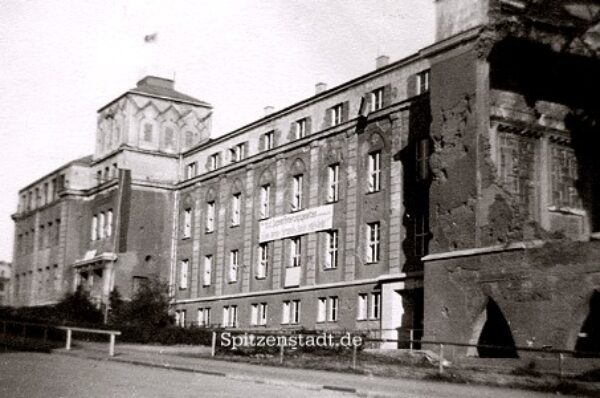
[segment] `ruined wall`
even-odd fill
[[[555,241],[547,243],[542,247],[523,250],[496,252],[483,255],[431,261],[426,264],[424,282],[427,287],[425,301],[425,339],[458,342],[477,342],[475,322],[485,308],[488,298],[492,299],[498,304],[510,327],[516,346],[529,346],[537,348],[548,346],[559,349],[574,349],[577,336],[589,311],[589,302],[594,290],[600,288],[600,241],[584,242]]]
[[[477,122],[476,95],[477,97],[476,57],[467,45],[432,61],[431,71],[431,111],[432,115],[431,136],[434,148],[430,161],[430,165],[434,180],[430,189],[430,210],[432,239],[429,247],[431,253],[467,248],[475,246],[475,205],[477,197],[477,159],[476,150]]]

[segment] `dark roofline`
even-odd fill
[[[299,101],[247,124],[221,136],[202,143],[196,147],[190,149],[182,153],[183,157],[192,154],[212,145],[226,140],[243,133],[255,127],[265,124],[269,121],[276,119],[294,110],[313,103],[338,93],[356,84],[373,77],[377,76],[419,60],[423,58],[420,52],[418,52],[382,67],[371,71],[317,94]]]
[[[29,184],[22,188],[18,191],[19,195],[24,191],[28,190],[33,186],[39,183],[43,180],[54,174],[58,173],[58,172],[67,168],[74,165],[80,165],[89,166],[92,162],[92,155],[88,155],[76,159],[69,162],[55,169],[51,172],[44,175],[33,182]]]
[[[455,47],[465,42],[473,39],[481,31],[481,26],[477,26],[466,31],[457,34],[441,41],[435,42],[408,56],[393,62],[385,66],[371,71],[336,86],[332,88],[302,100],[247,124],[220,136],[202,143],[195,147],[189,149],[185,152],[182,152],[182,156],[187,156],[241,134],[251,129],[267,123],[267,122],[278,118],[298,108],[315,102],[344,90],[358,83],[385,73],[421,59],[427,59],[439,52],[450,47]]]
[[[162,96],[150,94],[142,91],[138,91],[135,89],[130,89],[125,92],[111,101],[106,104],[98,109],[97,112],[98,113],[110,106],[124,97],[129,94],[133,94],[147,97],[152,98],[167,100],[175,102],[182,103],[190,104],[200,106],[209,109],[213,109],[212,105],[203,101],[195,100],[187,100],[166,96]]]

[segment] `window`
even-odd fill
[[[91,232],[91,240],[94,241],[98,239],[98,232],[97,234],[98,228],[98,216],[96,215],[94,215],[92,219]]]
[[[239,250],[232,250],[230,253],[229,279],[229,283],[233,283],[237,282],[237,278],[239,262]]]
[[[327,202],[331,203],[332,202],[337,202],[339,193],[339,164],[335,164],[328,167],[328,175],[327,198]]]
[[[104,212],[102,212],[99,214],[98,225],[98,239],[102,239],[105,238],[105,216]]]
[[[415,241],[414,250],[414,256],[421,257],[427,254],[427,242],[429,235],[428,220],[427,213],[418,213],[413,217],[414,221],[414,237]]]
[[[338,319],[338,307],[339,301],[337,296],[332,296],[328,298],[328,321],[331,322],[336,322]]]
[[[301,174],[293,177],[293,188],[292,207],[292,211],[297,211],[302,208],[303,180],[303,175]]]
[[[290,239],[290,267],[300,267],[301,265],[302,248],[301,245],[301,237],[295,237]]]
[[[265,185],[261,186],[260,201],[260,219],[265,219],[270,217],[270,185],[266,184],[268,185]]]
[[[265,325],[267,324],[268,314],[268,304],[266,303],[260,303],[259,308],[259,325]]]
[[[359,294],[358,296],[357,309],[357,319],[360,320],[366,320],[368,316],[368,295],[366,294]]]
[[[214,230],[215,207],[215,203],[216,202],[212,201],[207,203],[206,222],[205,228],[206,232],[213,232]]]
[[[325,297],[320,297],[322,298],[318,298],[317,305],[317,322],[325,322],[327,318],[327,301]]]
[[[188,285],[188,276],[189,260],[185,259],[180,261],[180,273],[179,288],[182,290],[187,289]]]
[[[175,321],[177,326],[181,327],[185,327],[186,317],[186,310],[177,310],[175,314]]]
[[[381,188],[380,179],[381,181],[381,152],[377,151],[369,154],[368,161],[368,192],[378,192]]]
[[[45,231],[45,229],[44,225],[40,225],[38,233],[38,243],[39,249],[45,248],[44,241],[46,235],[44,229]]]
[[[223,309],[223,318],[222,322],[224,327],[237,327],[238,322],[237,317],[237,307],[236,305],[232,305],[230,306],[224,306]]]
[[[268,307],[267,303],[262,303],[258,304],[252,304],[251,309],[251,319],[250,321],[251,325],[259,325],[263,326],[267,324],[267,315]]]
[[[259,245],[258,262],[256,272],[256,279],[262,279],[266,277],[268,271],[269,261],[269,247],[268,243],[262,243]]]
[[[244,143],[240,143],[230,149],[230,160],[232,163],[241,161],[244,157],[245,156],[244,152],[245,145]]]
[[[375,90],[370,93],[370,99],[371,111],[376,111],[383,108],[383,102],[384,88],[382,87]]]
[[[581,202],[575,187],[575,183],[577,180],[577,164],[575,156],[572,150],[568,148],[556,145],[552,145],[551,156],[551,167],[552,205],[559,207],[581,208]]]
[[[274,131],[270,131],[264,134],[263,149],[265,151],[269,150],[274,148]]]
[[[295,122],[295,137],[296,139],[300,139],[306,136],[307,130],[307,120],[308,119],[304,118]]]
[[[283,324],[287,324],[290,323],[290,310],[291,308],[290,301],[284,301],[282,305],[282,319],[281,323]]]
[[[301,304],[300,300],[294,300],[290,301],[284,301],[282,309],[282,324],[298,324],[300,321],[301,308]]]
[[[418,141],[416,151],[416,160],[417,180],[427,180],[429,177],[429,168],[430,148],[430,144],[429,139],[422,139]]]
[[[182,237],[183,239],[187,239],[191,237],[192,223],[192,208],[188,208],[184,210],[184,215],[183,226]]]
[[[327,252],[325,264],[325,269],[332,269],[337,267],[338,257],[338,232],[339,231],[336,230],[327,232],[326,237],[326,244]]]
[[[380,253],[380,224],[381,223],[377,222],[367,224],[367,263],[373,263],[379,261]]]
[[[204,259],[204,267],[203,282],[203,286],[210,286],[211,284],[212,276],[213,260],[213,256],[211,255],[206,255]]]
[[[103,182],[103,175],[102,170],[98,170],[96,173],[96,178],[98,182],[99,183]]]
[[[145,123],[143,129],[143,141],[148,142],[152,142],[153,140],[153,128],[152,124],[148,123]]]
[[[241,197],[241,193],[237,193],[232,196],[231,213],[231,226],[238,226],[240,223],[240,217]]]
[[[195,162],[193,162],[188,164],[187,163],[185,177],[186,179],[190,179],[196,176],[197,174],[197,163]]]
[[[211,155],[210,154],[209,163],[209,170],[216,170],[219,166],[219,153],[215,153]]]
[[[111,209],[109,209],[106,214],[106,234],[105,232],[106,237],[110,237],[112,236],[113,228],[113,210]]]
[[[331,126],[335,126],[341,124],[343,120],[343,104],[341,103],[335,106],[331,108],[330,107]]]
[[[430,71],[428,70],[424,71],[417,74],[417,87],[416,94],[419,95],[429,92]]]
[[[370,319],[380,319],[381,297],[381,293],[377,292],[371,294]]]
[[[197,325],[200,326],[206,326],[210,325],[210,308],[199,308],[197,314]]]
[[[167,127],[166,129],[165,127],[164,139],[165,147],[169,148],[173,148],[174,144],[174,132],[172,128],[171,127]]]
[[[498,136],[499,142],[499,174],[505,189],[516,196],[519,200],[519,204],[532,215],[537,215],[537,195],[536,191],[538,170],[537,169],[535,160],[536,156],[536,142],[532,137],[521,136],[505,132],[500,132]]]

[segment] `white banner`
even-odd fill
[[[318,231],[323,230],[331,229],[333,225],[333,205],[326,205],[276,217],[259,222],[259,241],[262,242],[276,240],[292,236],[296,236]]]

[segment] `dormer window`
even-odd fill
[[[245,147],[244,143],[240,143],[230,149],[230,161],[233,163],[241,161],[244,157],[245,155],[244,151]]]

